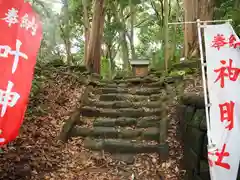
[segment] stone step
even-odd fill
[[[165,84],[171,84],[183,80],[183,76],[179,75],[175,75],[177,76],[171,76],[163,78],[152,77],[138,78],[129,79],[125,79],[110,81],[104,82],[106,81],[100,82],[102,81],[96,82],[91,82],[93,86],[104,87],[108,88],[127,87],[135,87],[133,86],[142,87],[165,87]]]
[[[116,118],[98,118],[93,122],[93,126],[98,127],[98,126],[111,127],[119,126],[124,127],[129,126],[133,126],[141,128],[155,127],[159,127],[161,119],[157,116],[149,116],[151,117],[133,118],[122,117]]]
[[[129,107],[135,108],[139,108],[143,107],[150,108],[158,108],[162,107],[162,101],[149,101],[151,102],[145,101],[136,102],[128,101],[100,101],[92,99],[89,99],[88,104],[89,106],[93,106],[101,108],[109,108],[113,109],[126,108],[131,108]]]
[[[135,77],[122,79],[118,80],[114,80],[115,83],[130,83],[134,84],[145,83],[157,82],[161,80],[162,79],[152,76],[147,76],[145,77]]]
[[[96,139],[86,138],[84,142],[84,146],[88,149],[100,151],[103,150],[107,152],[114,153],[158,153],[162,155],[164,157],[168,156],[168,145],[166,144],[156,144],[151,142],[137,141],[130,140],[116,139]]]
[[[154,127],[150,128],[143,129],[139,128],[135,129],[114,127],[99,127],[89,128],[78,126],[76,126],[71,130],[70,135],[72,137],[76,137],[80,136],[85,137],[106,138],[111,138],[130,139],[149,140],[159,141],[160,135],[159,128]]]
[[[108,83],[97,83],[93,85],[96,86],[104,88],[117,88],[121,87],[119,88],[135,87],[146,87],[144,88],[148,87],[150,88],[154,87],[158,87],[161,88],[165,87],[165,83],[167,82],[162,81],[158,81],[156,82],[142,83],[138,84],[126,83],[116,83],[112,82]]]
[[[100,96],[99,100],[102,101],[135,101],[133,102],[138,101],[138,102],[141,101],[153,101],[161,99],[161,94],[157,94],[149,96],[138,95],[122,94],[108,93],[110,94],[104,94]]]
[[[124,94],[128,94],[126,93],[130,94],[135,95],[133,94],[140,95],[145,95],[160,94],[162,90],[163,89],[155,87],[151,88],[143,88],[145,87],[141,88],[121,88],[117,87],[119,88],[101,88],[98,90],[102,92],[102,94],[119,93]]]
[[[85,106],[81,108],[81,112],[82,116],[95,117],[108,117],[112,118],[125,117],[132,117],[137,118],[141,117],[154,116],[159,116],[162,114],[163,110],[162,108],[156,108],[152,109],[144,108],[140,108],[136,109],[132,108],[111,109],[102,109],[94,107],[86,106]]]

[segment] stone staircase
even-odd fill
[[[80,136],[85,138],[84,143],[85,148],[97,151],[103,151],[115,154],[157,153],[160,154],[162,159],[166,159],[168,155],[168,146],[166,142],[167,126],[167,117],[166,113],[168,106],[164,103],[167,99],[166,93],[166,85],[173,83],[179,80],[179,77],[173,79],[172,77],[163,79],[153,74],[143,78],[133,78],[117,79],[110,81],[96,80],[89,82],[82,99],[81,106],[70,118],[64,125],[61,135],[61,139],[66,140],[72,137],[76,137]]]

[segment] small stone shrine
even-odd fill
[[[148,74],[148,72],[149,60],[133,60],[131,61],[130,62],[130,63],[132,67],[133,73],[136,77],[140,77],[147,76]]]

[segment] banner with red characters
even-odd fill
[[[33,10],[30,4],[25,2],[22,0],[0,0],[0,146],[6,144],[10,141],[14,140],[17,136],[22,123],[27,106],[29,93],[30,93],[37,54],[39,49],[42,37],[42,26],[37,15]]]
[[[224,24],[214,25],[206,25],[204,28],[205,45],[206,51],[207,73],[207,78],[210,106],[210,128],[209,135],[215,147],[209,149],[208,153],[210,169],[211,170],[212,180],[235,180],[237,177],[238,168],[240,159],[240,155],[239,151],[240,147],[240,92],[239,94],[240,86],[240,81],[239,77],[240,73],[240,41],[232,27],[228,22]]]

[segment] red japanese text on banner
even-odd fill
[[[209,94],[210,108],[210,134],[212,141],[216,144],[216,148],[213,151],[209,149],[209,163],[211,170],[213,179],[217,180],[236,179],[240,157],[238,150],[240,146],[240,125],[239,121],[240,117],[240,98],[239,94],[240,84],[239,78],[240,74],[240,60],[239,39],[230,24],[226,23],[227,24],[213,25],[207,25],[204,29],[205,44],[206,52],[207,74],[207,81]]]
[[[36,64],[36,59],[42,37],[42,29],[41,24],[37,15],[33,10],[30,4],[26,3],[22,0],[10,0],[6,1],[0,1],[0,27],[1,31],[0,36],[0,75],[1,73],[0,82],[0,145],[6,144],[17,137],[18,132],[23,120],[28,101],[28,97],[30,92],[35,64]]]

